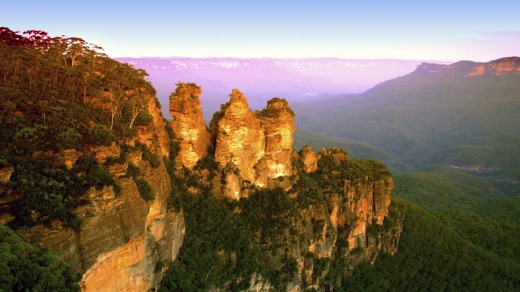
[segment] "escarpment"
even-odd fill
[[[495,76],[520,75],[520,57],[507,57],[483,63],[468,61],[460,61],[449,65],[445,65],[428,63],[423,63],[417,67],[416,73],[427,74],[433,76],[457,76],[464,77],[487,76]]]
[[[109,146],[96,146],[92,148],[95,158],[102,162],[112,161],[107,168],[113,176],[118,189],[111,186],[100,188],[91,188],[81,197],[86,203],[73,210],[82,223],[79,233],[56,224],[51,228],[36,228],[33,232],[43,233],[42,245],[65,252],[67,260],[75,266],[78,272],[82,273],[81,287],[85,291],[146,291],[155,287],[161,281],[166,263],[175,260],[184,236],[184,216],[167,208],[167,202],[171,192],[171,179],[160,157],[168,156],[169,139],[165,129],[166,125],[153,95],[147,94],[143,97],[152,118],[148,125],[138,127],[136,137],[121,143],[113,143]],[[143,184],[149,186],[151,197],[143,197],[143,192],[141,188]]]
[[[164,162],[170,163],[170,137],[153,87],[145,78],[146,72],[110,59],[99,48],[78,38],[52,38],[42,31],[29,31],[22,34],[0,28],[1,73],[0,87],[4,89],[0,106],[0,126],[2,130],[0,145],[0,223],[8,225],[27,240],[39,242],[41,246],[59,252],[65,260],[70,271],[81,275],[80,287],[86,291],[112,290],[117,291],[146,291],[156,288],[171,261],[175,259],[184,237],[184,219],[183,214],[167,207],[173,184]],[[49,271],[49,279],[62,268],[54,265]],[[7,289],[19,289],[23,286],[1,286]],[[58,289],[44,284],[46,290]],[[36,270],[40,263],[33,263]]]

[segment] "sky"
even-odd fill
[[[54,36],[75,36],[102,47],[110,57],[227,57],[256,58],[265,57],[280,58],[333,57],[355,59],[397,59],[454,61],[467,60],[484,62],[508,56],[520,56],[520,1],[516,0],[483,0],[392,1],[384,0],[350,1],[308,0],[292,1],[277,0],[207,1],[188,0],[180,1],[109,1],[72,1],[52,0],[46,1],[0,0],[0,25],[20,32],[31,29],[47,31]]]

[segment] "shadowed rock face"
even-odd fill
[[[206,128],[202,113],[199,97],[202,92],[201,88],[194,84],[186,83],[179,83],[176,91],[171,94],[169,106],[170,114],[173,119],[171,126],[179,144],[180,151],[176,159],[177,165],[183,165],[190,169],[202,158],[208,154],[208,147],[210,144],[210,135]]]

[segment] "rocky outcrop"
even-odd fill
[[[479,76],[488,75],[492,76],[515,75],[520,75],[520,57],[507,57],[509,58],[504,58],[496,60],[483,64],[478,65],[474,67],[472,71],[465,76]]]
[[[201,88],[192,83],[179,83],[175,91],[170,96],[169,108],[172,119],[171,126],[180,148],[176,161],[179,166],[183,165],[190,169],[202,158],[208,155],[208,148],[210,145],[210,135],[206,128],[202,113],[199,97],[202,92]]]
[[[257,168],[257,174],[256,185],[262,186],[267,184],[269,179],[283,177],[289,177],[292,173],[292,169],[291,158],[294,152],[293,147],[293,135],[295,130],[294,121],[294,113],[290,108],[286,100],[278,98],[274,98],[268,101],[266,108],[255,115],[260,121],[261,126],[264,128],[265,138],[265,148],[264,153],[259,162]]]
[[[419,65],[414,73],[419,74],[424,74],[436,76],[462,76],[466,77],[483,76],[493,76],[516,75],[520,75],[520,57],[508,57],[491,61],[486,63],[482,63],[467,61],[462,61],[447,65],[427,63],[423,63]]]
[[[307,145],[306,145],[304,146],[303,146],[299,153],[301,161],[302,161],[303,165],[303,170],[308,173],[316,171],[317,169],[318,156],[317,155],[314,151],[311,146]]]
[[[249,108],[246,98],[239,90],[234,89],[230,95],[230,100],[227,104],[223,105],[222,109],[214,115],[210,125],[210,129],[215,140],[215,161],[224,166],[230,162],[234,164],[238,169],[242,178],[251,182],[255,183],[258,176],[254,167],[265,154],[266,140],[265,131],[260,122]]]
[[[297,155],[293,149],[294,114],[285,100],[277,98],[270,100],[264,110],[252,112],[243,93],[235,89],[230,95],[230,101],[221,106],[221,110],[215,113],[210,125],[214,155],[209,155],[190,171],[178,171],[180,179],[184,179],[188,185],[186,189],[195,197],[210,191],[217,199],[240,200],[247,197],[251,200],[259,200],[251,206],[240,209],[242,203],[247,205],[250,201],[233,202],[234,208],[232,213],[237,215],[247,211],[257,215],[267,211],[264,218],[274,219],[271,226],[263,226],[254,235],[256,243],[273,271],[280,271],[284,278],[273,284],[265,275],[255,272],[243,279],[243,275],[234,280],[250,282],[248,291],[263,291],[285,287],[287,291],[318,290],[330,284],[330,274],[336,275],[335,283],[352,273],[355,267],[364,262],[373,262],[381,252],[396,253],[402,219],[389,212],[393,182],[385,166],[373,161],[351,160],[346,152],[338,148],[328,149],[316,153],[307,145]],[[235,266],[240,260],[237,252],[220,250],[216,253],[229,265]],[[266,189],[281,187],[273,190],[277,199],[270,197],[264,202],[256,196],[269,196],[274,194]],[[234,284],[230,281],[214,291],[225,291]],[[240,222],[251,218],[239,216],[235,219]],[[179,125],[172,130],[181,129],[187,125]],[[345,268],[340,271],[332,271],[339,266]],[[193,145],[199,142],[192,140]]]
[[[240,178],[259,187],[265,187],[269,185],[269,180],[291,175],[292,171],[291,157],[294,151],[292,147],[294,128],[294,114],[284,99],[275,98],[269,101],[266,109],[255,114],[250,110],[245,96],[235,88],[230,95],[230,101],[223,106],[219,112],[215,113],[210,124],[210,129],[214,138],[215,152],[214,159],[223,167],[231,163],[237,167]],[[232,198],[239,198],[238,189],[232,193],[226,192],[226,196]]]
[[[289,258],[295,260],[295,271],[292,277],[288,277],[283,290],[290,291],[324,290],[326,286],[337,286],[344,278],[349,277],[356,267],[362,263],[374,262],[381,252],[396,254],[402,227],[403,217],[399,210],[390,208],[391,191],[393,187],[392,179],[383,165],[375,162],[350,160],[347,153],[338,148],[324,149],[317,154],[309,147],[305,147],[298,155],[301,169],[296,175],[298,180],[290,191],[298,206],[296,213],[292,215],[287,228],[268,235],[269,239],[263,243],[271,246],[267,255],[272,265],[283,270]],[[264,279],[253,273],[249,291],[266,291],[273,288],[268,279]],[[310,163],[315,170],[308,172],[304,162],[311,157],[319,161]],[[319,187],[314,189],[310,181],[319,182]]]
[[[1,167],[0,170],[0,184],[6,184],[10,179],[10,178],[14,171],[14,167],[10,166],[6,166],[8,167]]]
[[[471,72],[476,65],[477,67],[480,63],[468,61],[460,61],[455,63],[447,65],[430,63],[423,63],[419,65],[414,73],[417,74],[423,74],[435,76],[465,76]]]

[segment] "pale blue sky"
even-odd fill
[[[280,0],[246,1],[152,1],[61,1],[7,1],[3,0],[0,6],[0,26],[6,26],[17,31],[36,29],[48,31],[52,35],[76,36],[103,47],[110,57],[172,56],[203,57],[225,56],[230,57],[279,57],[284,58],[315,57],[367,58],[389,58],[454,61],[461,60],[487,61],[507,56],[520,55],[520,1],[445,0],[433,1],[327,1],[286,1]]]

